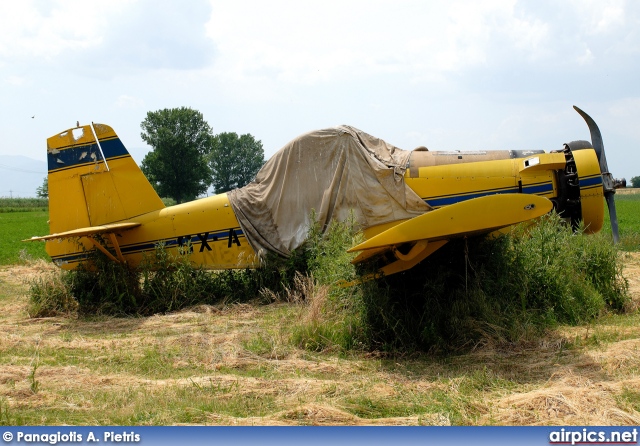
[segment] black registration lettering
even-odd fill
[[[229,230],[228,243],[228,248],[229,248],[233,245],[231,244],[236,244],[237,246],[241,246],[236,232],[233,228]]]
[[[207,232],[203,234],[197,234],[197,235],[199,239],[202,243],[199,252],[203,252],[206,248],[207,251],[211,251],[212,249],[209,245],[207,240],[209,235],[209,233]]]

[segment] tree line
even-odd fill
[[[142,132],[140,137],[153,148],[141,162],[141,169],[160,196],[172,198],[178,203],[190,201],[206,192],[211,185],[217,194],[241,187],[251,182],[264,163],[264,152],[261,141],[257,140],[250,134],[238,135],[234,132],[227,132],[214,135],[211,128],[199,111],[184,107],[148,112],[146,118],[141,124]]]
[[[141,125],[141,138],[152,148],[141,162],[141,169],[156,191],[162,198],[170,198],[179,203],[190,201],[203,194],[212,186],[216,194],[241,187],[251,182],[264,163],[264,152],[261,141],[257,140],[250,134],[239,135],[234,132],[225,132],[214,135],[210,126],[199,111],[186,107],[149,111]],[[43,183],[36,191],[37,197],[48,198],[48,181],[46,176]]]

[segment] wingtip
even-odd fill
[[[21,240],[22,242],[26,242],[37,241],[42,240],[42,237],[38,236],[33,236],[30,238]]]

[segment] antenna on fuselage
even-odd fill
[[[91,121],[91,127],[93,135],[100,151],[107,170],[108,171],[110,171],[107,161],[107,160],[102,149],[95,130],[93,121],[92,123]]]

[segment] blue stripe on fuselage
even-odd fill
[[[551,182],[547,182],[547,183],[525,186],[522,187],[522,193],[529,194],[545,194],[553,192],[553,185]]]
[[[187,235],[176,237],[175,238],[150,241],[121,246],[121,252],[125,255],[155,250],[158,245],[162,243],[165,248],[171,248],[181,246],[178,240],[182,238],[182,247],[190,242],[193,247],[203,243],[196,233],[195,235],[187,234]],[[220,231],[208,233],[206,239],[207,243],[216,242],[228,242],[231,230],[235,231],[236,236],[244,238],[244,234],[241,228],[239,227]],[[82,261],[88,259],[88,253],[84,252],[51,257],[54,263],[69,263]],[[206,230],[202,235],[207,234]]]
[[[462,194],[433,198],[424,199],[425,202],[432,207],[436,208],[457,203],[471,199],[490,195],[514,193],[520,193],[519,187],[510,187],[508,188],[483,191],[470,194]],[[553,192],[553,186],[551,182],[532,185],[522,187],[522,193],[531,194],[544,194]]]
[[[128,254],[145,251],[152,250],[160,243],[163,243],[165,248],[170,248],[190,243],[194,246],[203,243],[199,237],[198,234],[188,234],[169,239],[151,241],[129,245],[122,246],[121,250],[123,254]],[[209,233],[205,232],[201,233],[202,235],[207,234],[206,240],[207,242],[228,241],[230,232],[232,229],[238,237],[245,236],[241,228],[232,228],[227,230]],[[178,243],[180,238],[183,243]]]

